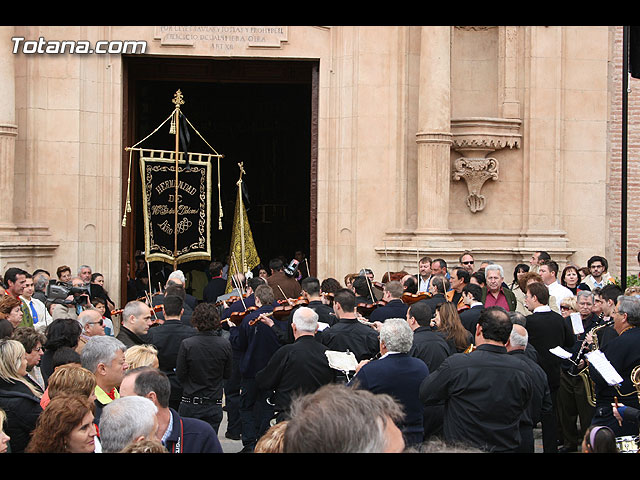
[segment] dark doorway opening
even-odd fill
[[[125,60],[126,96],[127,102],[125,128],[127,145],[132,145],[148,135],[170,115],[174,107],[172,100],[176,91],[181,90],[185,103],[180,107],[183,113],[211,147],[224,156],[220,163],[221,198],[223,211],[222,230],[218,229],[218,184],[217,164],[212,165],[211,244],[213,259],[224,260],[229,250],[239,174],[238,163],[242,162],[246,173],[243,178],[249,197],[247,211],[254,240],[262,263],[267,266],[270,259],[279,256],[290,260],[298,249],[307,254],[312,272],[316,269],[311,263],[315,242],[312,233],[315,227],[315,141],[314,131],[316,62],[194,59],[136,59]],[[132,180],[132,220],[123,235],[124,256],[134,266],[135,251],[144,250],[144,223],[139,166],[134,164]],[[168,123],[140,146],[173,151],[175,145]],[[212,150],[199,136],[192,133],[190,151],[208,154]],[[195,268],[202,270],[207,263],[187,262],[178,266],[186,273]],[[169,265],[162,262],[151,262],[152,274]]]

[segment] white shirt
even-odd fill
[[[543,306],[536,307],[533,311],[533,313],[544,312],[552,311],[551,310],[551,308],[547,305],[541,305]]]
[[[418,292],[428,292],[431,276],[430,276],[425,280],[424,281],[423,277],[419,275],[419,281]]]
[[[558,306],[562,305],[562,299],[573,296],[573,292],[567,288],[558,283],[558,281],[556,281],[547,286],[548,290],[549,290],[549,294],[555,297]]]
[[[54,320],[43,302],[33,297],[29,300],[22,296],[19,297],[26,303],[30,313],[32,312],[31,307],[32,303],[37,315],[37,323],[34,317],[34,328],[40,331],[44,331],[49,324]]]

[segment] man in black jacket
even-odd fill
[[[455,354],[445,359],[439,368],[423,381],[420,387],[420,398],[426,406],[445,402],[443,425],[445,441],[465,444],[491,452],[516,452],[521,442],[519,427],[521,418],[531,399],[533,386],[522,360],[507,354],[506,345],[512,329],[512,322],[504,309],[493,307],[484,310],[479,320],[475,338],[476,350],[468,354]],[[498,409],[496,399],[501,399]]]
[[[543,453],[556,453],[557,447],[555,432],[549,431],[549,416],[554,415],[552,407],[550,391],[546,375],[544,371],[525,351],[528,344],[528,332],[524,326],[514,323],[509,341],[506,346],[508,353],[522,359],[528,368],[528,372],[533,382],[532,398],[528,408],[522,418],[520,426],[522,441],[518,449],[518,453],[534,453],[535,449],[533,428],[542,421],[543,445]],[[551,422],[551,427],[555,427],[555,422]]]
[[[365,325],[358,320],[356,312],[356,298],[353,291],[346,289],[342,289],[335,293],[333,307],[339,322],[317,334],[320,341],[331,350],[344,352],[348,351],[354,354],[358,362],[362,360],[374,357],[379,351],[378,333],[372,327]]]
[[[386,302],[385,305],[377,307],[369,316],[369,321],[373,322],[377,321],[383,323],[386,319],[393,318],[405,318],[408,309],[408,305],[402,301],[402,297],[404,290],[402,283],[399,281],[390,281],[384,285],[382,300]]]
[[[533,314],[526,316],[526,327],[529,337],[529,343],[534,346],[538,354],[539,364],[546,373],[550,389],[554,412],[553,418],[557,418],[557,393],[560,385],[561,359],[549,351],[558,346],[568,350],[574,345],[575,337],[569,323],[559,313],[552,311],[548,304],[549,300],[549,293],[547,287],[542,282],[534,282],[527,285],[525,300],[526,306]]]
[[[315,312],[318,316],[318,322],[321,322],[331,326],[335,324],[337,320],[332,307],[327,304],[323,303],[320,291],[320,283],[318,279],[314,277],[308,276],[301,281],[302,295],[308,302],[307,306]]]
[[[475,334],[477,322],[484,307],[482,300],[483,293],[482,289],[483,288],[476,284],[470,283],[463,288],[462,293],[462,297],[465,304],[470,307],[464,310],[459,314],[462,325],[471,333]]]
[[[177,379],[175,371],[178,353],[180,345],[183,339],[193,336],[197,333],[196,329],[186,325],[181,322],[181,316],[184,310],[182,297],[175,295],[167,295],[164,299],[164,323],[156,327],[151,328],[149,332],[149,340],[158,350],[159,369],[167,375],[171,383],[171,393],[169,405],[176,410],[178,410],[182,395],[182,387]]]
[[[153,322],[151,308],[141,301],[134,300],[127,303],[122,312],[122,322],[117,337],[127,348],[132,346],[146,343],[146,337]]]
[[[330,367],[325,352],[328,348],[315,340],[314,336],[318,328],[318,314],[309,307],[299,307],[292,315],[292,326],[294,338],[294,343],[283,346],[275,352],[265,367],[256,374],[255,378],[259,389],[273,391],[270,401],[275,405],[274,409],[278,423],[286,418],[292,398],[297,395],[312,393],[323,385],[333,382],[337,372]]]

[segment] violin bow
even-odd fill
[[[385,245],[385,256],[387,268],[387,280],[390,281],[390,277],[389,262],[387,252],[387,246],[386,239],[384,243]]]

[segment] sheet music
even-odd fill
[[[570,316],[574,334],[578,335],[584,332],[584,328],[582,320],[580,313],[574,312],[570,314]]]
[[[318,325],[318,331],[322,331],[330,326],[328,324],[324,322],[320,322],[319,320]]]
[[[327,350],[325,353],[327,357],[330,367],[337,370],[344,372],[355,371],[358,364],[355,355],[351,352],[345,352]]]
[[[610,386],[622,384],[623,379],[600,350],[596,350],[586,354],[586,357],[589,362],[600,374]]]
[[[551,353],[563,359],[567,359],[572,357],[572,354],[561,347],[559,346],[558,346],[548,350],[551,352]]]

